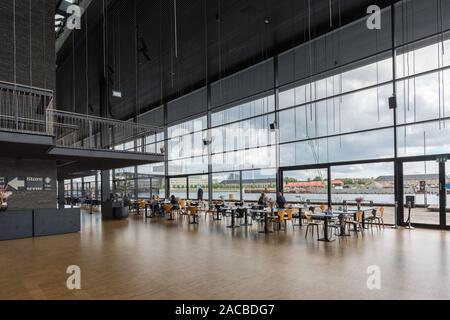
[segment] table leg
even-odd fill
[[[235,211],[233,210],[231,210],[231,216],[232,220],[231,225],[227,226],[227,228],[232,228],[232,229],[240,227],[241,226],[235,225]]]
[[[299,208],[299,224],[293,226],[297,226],[301,227],[303,226],[302,223],[302,208]]]
[[[268,229],[268,213],[266,210],[265,215],[264,226],[264,230],[259,232],[260,233],[268,234],[273,232]]]
[[[219,221],[222,220],[219,216],[219,210],[216,210],[217,212],[216,218],[212,219],[215,221]]]
[[[245,221],[244,219],[244,224],[241,224],[241,226],[252,226],[253,224],[248,222],[248,213],[246,209],[244,212]]]
[[[329,242],[334,241],[334,239],[330,239],[329,237],[328,230],[328,218],[326,217],[324,221],[324,237],[318,240],[320,241]]]

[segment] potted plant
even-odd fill
[[[5,186],[0,186],[0,212],[2,212],[6,211],[8,207],[7,200],[12,194],[12,192],[8,191],[7,190],[8,186],[7,185]]]

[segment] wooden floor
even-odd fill
[[[167,221],[160,219],[151,219],[146,222],[141,218],[132,217],[125,221],[101,221],[99,214],[83,214],[81,234],[76,234],[0,242],[0,299],[245,299],[450,299],[450,233],[445,231],[419,230],[410,231],[388,229],[366,233],[364,238],[349,237],[330,243],[317,242],[314,238],[304,239],[304,230],[297,229],[266,236],[257,233],[257,227],[232,230],[225,228],[225,223],[201,220],[199,226],[188,225],[185,221]],[[81,266],[82,291],[69,291],[66,287],[66,268],[70,265]],[[369,265],[377,265],[381,268],[382,290],[368,290],[366,283],[368,276],[366,272]]]

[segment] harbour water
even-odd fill
[[[345,200],[350,202],[354,202],[356,198],[362,197],[366,201],[372,201],[376,204],[390,204],[394,205],[395,201],[394,194],[358,194],[332,194],[332,199],[333,203],[341,203]],[[285,197],[288,202],[303,202],[307,200],[314,202],[327,202],[327,194],[285,194]],[[439,196],[436,194],[426,194],[426,198],[424,194],[405,194],[405,196],[415,195],[415,203],[418,205],[439,205]],[[224,191],[222,192],[213,192],[213,199],[218,199],[222,196],[225,200],[229,199],[230,193],[234,199],[239,200],[240,196],[239,192],[234,192]],[[243,193],[243,200],[250,201],[257,201],[260,195],[259,193]],[[179,198],[186,198],[186,193],[178,192],[173,192],[174,195]],[[191,199],[197,199],[197,192],[190,192],[189,197]],[[268,193],[269,198],[275,199],[277,196],[273,193]],[[450,195],[447,195],[447,206],[450,206]],[[208,199],[208,193],[206,191],[203,198]],[[143,194],[139,196],[146,197]]]

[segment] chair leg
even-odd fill
[[[308,234],[309,228],[311,226],[307,225],[305,236],[305,240],[306,239]]]

